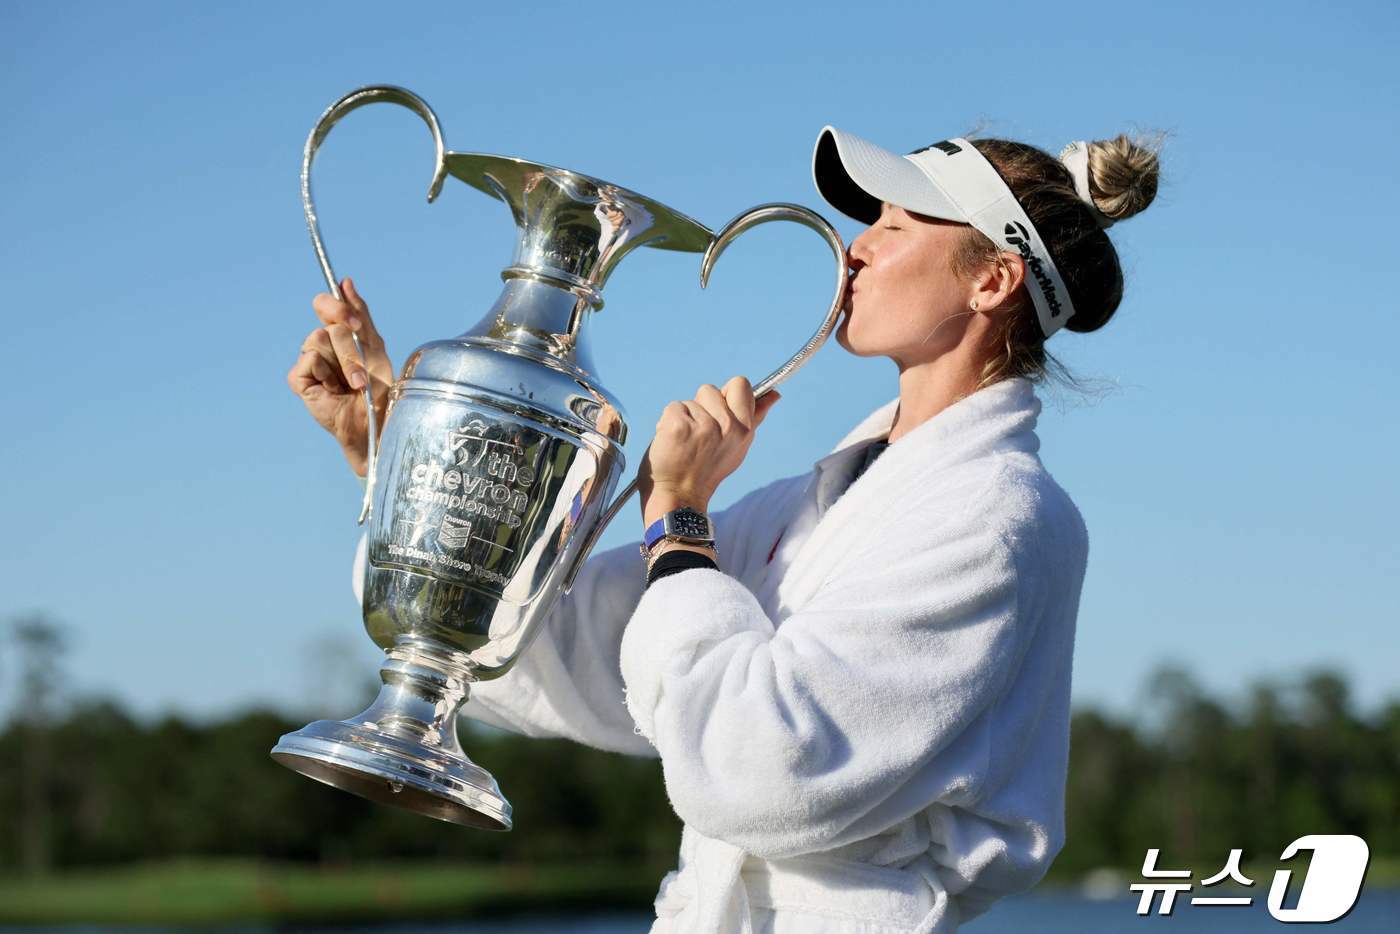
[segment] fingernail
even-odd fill
[[[358,331],[361,326],[361,322],[359,318],[354,315],[347,315],[347,325],[353,330]]]
[[[365,385],[365,377],[363,372],[359,371],[355,371],[349,378],[350,386],[357,390],[363,389]]]

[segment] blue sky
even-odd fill
[[[70,627],[69,690],[114,695],[141,711],[210,714],[263,700],[344,717],[347,680],[368,680],[377,664],[348,585],[359,489],[330,439],[317,430],[283,380],[313,319],[308,301],[323,286],[301,218],[297,174],[305,136],[324,106],[357,85],[394,82],[417,91],[439,112],[450,149],[511,154],[577,169],[638,190],[716,227],[755,202],[795,200],[829,216],[849,241],[861,229],[822,204],[809,179],[810,146],[827,122],[903,151],[976,129],[1049,148],[1137,129],[1169,131],[1162,189],[1150,211],[1112,230],[1128,278],[1123,308],[1102,332],[1057,335],[1050,346],[1074,372],[1109,390],[1091,399],[1049,391],[1039,429],[1043,461],[1085,514],[1092,547],[1076,643],[1075,699],[1132,709],[1145,674],[1164,659],[1180,660],[1218,692],[1325,663],[1349,674],[1363,706],[1400,693],[1394,586],[1399,577],[1395,361],[1400,323],[1389,259],[1397,206],[1394,51],[1400,16],[1394,4],[808,4],[534,4],[517,12],[466,4],[57,4],[2,7],[0,146],[4,452],[0,468],[0,619],[42,610]],[[370,107],[338,125],[317,161],[317,196],[331,259],[370,299],[397,366],[416,344],[462,332],[492,303],[514,242],[505,208],[453,180],[435,205],[424,204],[432,151],[418,118],[395,107]],[[665,402],[737,372],[761,377],[809,335],[825,305],[830,263],[819,240],[799,227],[762,227],[728,252],[703,294],[695,256],[642,250],[625,261],[607,287],[608,305],[590,326],[601,378],[627,405],[634,465]],[[833,342],[788,385],[743,468],[719,491],[717,506],[776,476],[803,472],[896,387],[892,364],[850,357]],[[604,544],[636,536],[631,506]],[[691,352],[664,362],[648,348],[680,343]],[[10,695],[14,665],[0,656],[0,694]]]

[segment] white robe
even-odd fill
[[[465,714],[526,735],[564,737],[601,749],[661,758],[666,791],[684,826],[678,869],[662,879],[653,933],[950,932],[1001,897],[1036,884],[1062,846],[1073,635],[1087,556],[1087,533],[1076,507],[1041,465],[1034,426],[1041,407],[1028,380],[999,381],[951,405],[891,445],[843,494],[830,488],[853,446],[888,434],[898,400],[875,411],[808,474],[780,480],[753,492],[715,516],[721,570],[693,569],[662,579],[644,592],[644,567],[633,544],[593,556],[514,668],[501,679],[474,686]]]

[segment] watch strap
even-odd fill
[[[643,545],[648,551],[665,535],[665,516],[662,516],[649,525],[646,529],[643,536]]]

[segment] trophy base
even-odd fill
[[[412,639],[401,639],[389,652],[380,674],[385,684],[372,707],[348,721],[316,721],[298,731],[282,736],[271,752],[272,758],[300,774],[375,802],[408,809],[419,814],[473,828],[503,831],[512,829],[511,808],[490,773],[468,760],[457,741],[455,715],[466,699],[470,683],[451,653]]]
[[[404,808],[429,817],[479,829],[504,831],[512,829],[511,808],[489,773],[463,757],[429,752],[416,742],[408,742],[360,724],[319,720],[294,733],[283,735],[270,754],[276,761],[305,776],[379,803]]]

